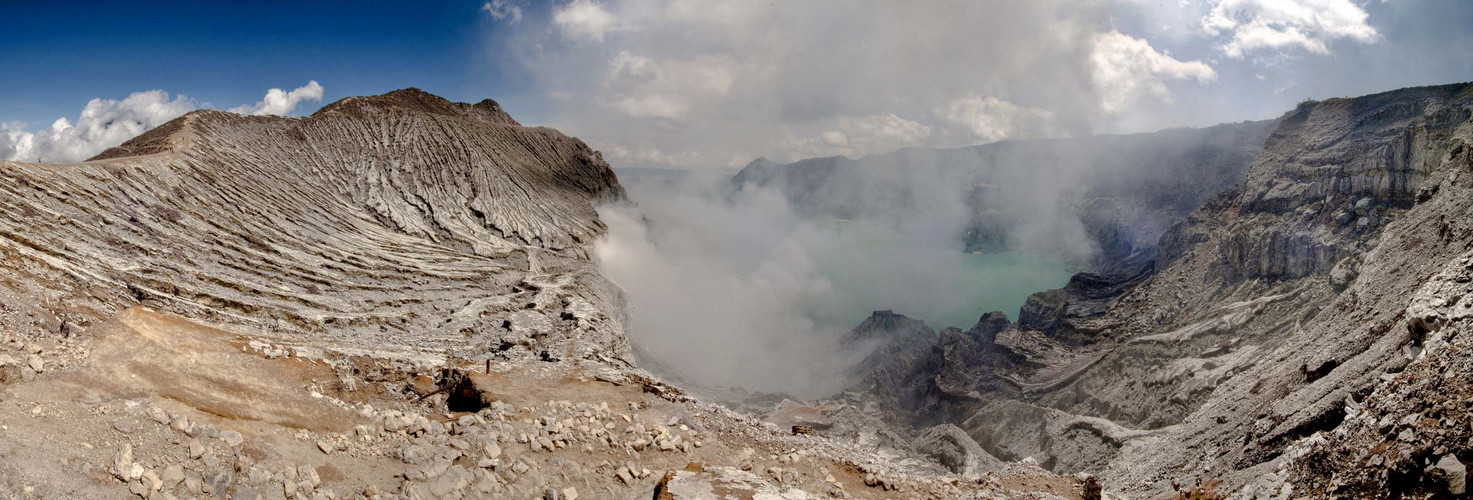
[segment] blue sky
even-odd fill
[[[123,98],[130,92],[153,89],[182,94],[222,108],[260,100],[267,88],[293,88],[315,79],[325,87],[325,98],[310,108],[346,96],[378,93],[414,85],[452,99],[469,100],[516,93],[528,83],[506,75],[488,54],[487,43],[497,28],[478,12],[482,2],[248,2],[157,2],[140,5],[129,2],[97,2],[93,3],[6,1],[0,8],[0,33],[5,33],[4,50],[0,50],[0,120],[47,124],[61,116],[74,118],[84,103],[95,97]]]
[[[495,98],[523,123],[553,126],[588,141],[614,164],[731,170],[761,156],[780,161],[827,155],[859,156],[906,147],[952,147],[1003,140],[1156,130],[1278,116],[1302,99],[1359,95],[1402,87],[1473,81],[1473,2],[1449,0],[945,0],[910,2],[882,0],[490,0],[439,2],[209,2],[71,3],[0,0],[0,158],[78,160],[191,109],[207,107],[300,116],[343,96],[375,94],[413,85],[459,102]],[[321,85],[279,107],[264,106],[268,89],[307,89],[310,81]]]

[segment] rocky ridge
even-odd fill
[[[1034,458],[1055,472],[1098,471],[1106,488],[1131,496],[1162,497],[1195,485],[1244,498],[1349,498],[1463,494],[1469,453],[1463,431],[1472,400],[1467,397],[1462,313],[1473,232],[1461,217],[1472,208],[1473,85],[1459,84],[1305,103],[1281,118],[1240,185],[1217,194],[1162,237],[1157,258],[1146,274],[1125,279],[1086,280],[1073,290],[1043,293],[988,344],[974,336],[938,335],[930,342],[901,341],[892,346],[912,362],[882,368],[871,383],[920,394],[897,402],[881,391],[856,390],[854,404],[887,405],[895,418],[925,427],[940,413],[967,433],[987,452],[1001,459]],[[978,356],[1001,351],[1019,355],[977,363]]]

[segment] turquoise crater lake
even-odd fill
[[[967,330],[986,312],[1003,311],[1014,321],[1028,296],[1036,292],[1063,287],[1076,270],[1065,261],[1019,252],[985,254],[959,252],[956,245],[906,240],[893,231],[882,231],[860,223],[836,222],[831,228],[838,232],[838,237],[829,240],[833,246],[817,253],[824,257],[814,264],[833,287],[832,295],[819,302],[808,304],[809,317],[820,326],[851,329],[876,310],[889,310],[922,320],[937,331],[950,325]]]

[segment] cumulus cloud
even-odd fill
[[[932,136],[933,128],[913,120],[902,118],[894,114],[879,114],[859,117],[841,116],[833,119],[823,131],[814,136],[798,137],[790,131],[784,144],[794,157],[830,155],[858,156],[889,151],[922,143]]]
[[[1011,137],[1045,137],[1051,135],[1048,130],[1049,124],[1053,117],[1053,112],[1042,109],[1021,107],[993,96],[982,97],[975,95],[967,95],[949,101],[937,108],[935,112],[941,119],[951,124],[960,126],[970,132],[969,142],[992,142]]]
[[[1345,38],[1361,43],[1374,43],[1379,37],[1377,30],[1369,24],[1369,14],[1360,6],[1348,0],[1214,0],[1212,8],[1202,20],[1202,26],[1209,33],[1227,38],[1218,46],[1222,52],[1231,58],[1242,58],[1245,53],[1260,49],[1274,49],[1299,48],[1318,55],[1329,53],[1328,42]]]
[[[292,113],[300,103],[306,101],[320,101],[323,96],[324,88],[313,79],[307,85],[294,89],[289,92],[278,88],[269,89],[263,99],[255,104],[238,106],[230,109],[230,112],[253,115],[272,115],[283,116]]]
[[[670,60],[656,61],[626,50],[618,53],[610,62],[611,73],[605,83],[609,96],[608,106],[634,118],[662,118],[671,119],[684,117],[691,107],[705,100],[719,98],[730,90],[734,82],[735,60],[725,55],[703,55],[690,60]]]
[[[667,166],[732,170],[757,157],[791,161],[808,155],[859,154],[896,146],[894,135],[857,136],[839,128],[840,119],[864,120],[893,115],[929,129],[903,146],[938,147],[999,140],[1145,131],[1178,126],[1203,126],[1226,121],[1272,118],[1308,95],[1273,94],[1284,82],[1298,81],[1296,90],[1317,95],[1350,95],[1349,86],[1369,86],[1365,78],[1344,78],[1353,68],[1315,79],[1303,74],[1326,58],[1301,64],[1279,64],[1278,54],[1334,48],[1336,41],[1371,42],[1392,32],[1411,6],[1355,0],[1039,0],[1023,2],[944,0],[932,3],[850,1],[756,2],[717,0],[560,0],[547,10],[526,9],[524,22],[497,26],[498,59],[556,95],[537,104],[542,116],[528,117],[579,136],[600,150],[659,151],[660,157],[692,162]],[[1437,82],[1405,76],[1406,84]],[[1364,45],[1378,51],[1389,44]]]
[[[565,39],[572,40],[584,39],[602,41],[608,33],[614,30],[616,26],[616,18],[600,4],[591,0],[575,0],[556,8],[553,14],[553,22],[559,29]]]
[[[1147,52],[1101,50],[1103,69],[1095,67],[1096,37],[1110,32],[1118,7],[1112,0],[1045,0],[1011,3],[954,1],[930,8],[907,3],[824,0],[809,2],[732,2],[721,0],[575,0],[555,6],[546,16],[497,33],[507,41],[505,52],[544,88],[557,90],[559,98],[548,99],[549,121],[606,151],[661,152],[637,156],[690,159],[679,167],[731,169],[758,157],[790,161],[807,156],[867,154],[902,147],[954,146],[989,141],[1110,131],[1117,123],[1115,106],[1147,100],[1167,104],[1177,86],[1212,80],[1205,63],[1180,61],[1143,42]],[[1105,83],[1131,85],[1127,90],[1099,87],[1093,78],[1098,72]],[[1137,65],[1113,71],[1109,57]]]
[[[505,20],[510,23],[516,23],[522,20],[523,16],[523,12],[520,6],[514,4],[509,0],[494,0],[483,4],[482,10],[490,14],[494,19],[501,20]]]
[[[182,94],[172,96],[162,89],[132,93],[122,100],[95,98],[87,103],[75,122],[63,117],[56,120],[47,128],[34,132],[28,131],[26,124],[18,122],[0,122],[0,158],[15,161],[77,162],[85,160],[151,129],[201,107],[200,103]],[[274,88],[269,90],[263,100],[258,103],[231,108],[231,112],[260,115],[282,115],[292,112],[301,102],[321,100],[324,88],[314,80],[290,92]]]
[[[33,135],[26,132],[27,125],[23,122],[13,121],[11,122],[0,122],[0,158],[13,160],[18,159],[17,151],[21,148],[31,148],[30,140],[33,141]],[[21,141],[25,141],[24,145]]]
[[[1106,113],[1116,113],[1124,110],[1141,96],[1148,95],[1169,101],[1172,97],[1165,81],[1193,79],[1199,82],[1208,82],[1216,79],[1216,72],[1208,65],[1199,61],[1181,61],[1157,51],[1145,40],[1129,36],[1113,30],[1095,37],[1093,50],[1090,57],[1092,80],[1100,93],[1100,106]]]
[[[0,128],[0,151],[7,159],[21,161],[75,162],[84,160],[154,127],[198,108],[198,103],[183,95],[172,97],[162,89],[131,93],[124,100],[92,99],[87,104],[74,124],[66,118],[59,118],[48,128],[33,133],[25,131],[22,124],[10,123]]]

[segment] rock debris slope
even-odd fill
[[[11,498],[689,498],[711,498],[714,490],[738,498],[1004,498],[1041,490],[1076,496],[1083,481],[1018,463],[1000,475],[958,474],[860,419],[858,435],[840,438],[801,433],[696,400],[633,366],[624,328],[629,313],[619,288],[599,275],[589,259],[590,245],[605,232],[594,205],[622,200],[624,191],[597,151],[552,129],[521,126],[492,101],[461,105],[410,88],[379,96],[343,99],[305,118],[249,117],[214,111],[193,112],[80,164],[0,163],[0,496]]]
[[[1074,291],[1039,294],[1024,309],[1026,319],[992,334],[944,332],[929,343],[908,341],[889,347],[905,354],[870,377],[870,386],[905,386],[908,398],[895,402],[891,392],[859,397],[893,406],[898,417],[914,424],[956,423],[998,459],[1032,456],[1057,472],[1099,471],[1107,489],[1145,498],[1172,494],[1175,485],[1209,484],[1244,498],[1347,498],[1463,494],[1466,465],[1473,457],[1466,432],[1473,400],[1467,397],[1466,299],[1473,234],[1467,215],[1473,207],[1473,85],[1459,84],[1305,103],[1281,118],[1240,185],[1220,193],[1162,236],[1158,258],[1148,276],[1118,279],[1076,278]],[[1049,319],[1066,318],[1071,327],[1057,330]]]

